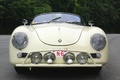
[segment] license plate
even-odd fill
[[[63,57],[64,55],[65,53],[66,55],[67,51],[53,51],[54,54],[58,57]]]

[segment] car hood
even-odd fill
[[[38,36],[41,42],[42,42],[48,45],[59,46],[65,46],[74,44],[79,40],[84,27],[79,25],[64,23],[49,23],[47,24],[33,25],[34,29],[35,29],[36,33]]]

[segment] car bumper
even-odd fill
[[[77,64],[16,64],[16,67],[102,67],[102,64],[81,64],[83,65]]]

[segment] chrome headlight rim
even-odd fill
[[[64,54],[63,59],[65,62],[65,63],[70,64],[71,64],[75,61],[75,57],[74,53],[70,52],[66,52],[68,53]],[[69,56],[72,55],[72,58],[69,58],[73,61],[70,63],[68,63],[66,57],[67,56]]]
[[[55,54],[51,52],[48,52],[44,54],[44,61],[49,64],[55,63],[54,62],[56,59],[56,58]],[[48,60],[49,59],[53,60],[52,61],[52,62],[47,62]],[[49,58],[48,57],[49,55]]]
[[[12,45],[16,48],[20,50],[24,49],[28,44],[28,37],[26,33],[22,32],[17,32],[13,35],[12,40]]]
[[[88,61],[89,56],[88,56],[86,52],[80,52],[76,57],[77,62],[80,64],[86,64]],[[81,56],[84,56],[82,59]],[[84,61],[84,62],[83,63],[83,61]]]
[[[39,52],[35,52],[30,55],[31,63],[36,64],[40,63],[42,60],[42,54]],[[35,59],[38,59],[38,61],[35,61]],[[35,55],[36,55],[36,56],[35,57]]]
[[[103,50],[105,47],[107,42],[106,41],[106,37],[103,35],[99,33],[95,33],[97,34],[94,34],[91,36],[90,43],[93,49],[97,50],[98,51]]]

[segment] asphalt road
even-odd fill
[[[120,80],[120,34],[108,34],[107,37],[108,35],[109,43],[109,58],[108,62],[102,69],[99,74],[93,74],[92,72],[90,73],[84,73],[83,71],[83,73],[79,71],[70,70],[66,72],[65,70],[61,69],[60,69],[56,71],[53,68],[53,72],[52,70],[47,70],[40,72],[42,71],[38,71],[38,73],[34,73],[32,72],[28,74],[17,74],[14,69],[12,65],[9,62],[9,42],[10,36],[8,35],[0,35],[0,80]]]

